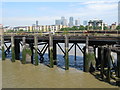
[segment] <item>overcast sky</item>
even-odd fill
[[[69,0],[69,2],[66,0],[61,0],[61,2],[56,2],[53,0],[52,0],[48,2],[48,0],[39,2],[36,0],[29,0],[29,3],[28,0],[21,0],[16,2],[15,0],[9,0],[9,3],[7,0],[3,0],[0,8],[2,11],[2,16],[0,16],[2,18],[2,22],[0,21],[3,25],[17,26],[30,25],[34,24],[36,20],[38,20],[40,25],[50,25],[54,24],[55,19],[60,19],[62,15],[63,16],[67,19],[71,16],[75,17],[73,18],[75,19],[79,18],[81,23],[82,24],[84,20],[97,19],[101,19],[105,21],[103,22],[110,24],[118,21],[118,0],[80,0],[79,2],[74,0]]]

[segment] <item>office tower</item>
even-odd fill
[[[36,21],[36,26],[38,26],[38,21]]]
[[[76,19],[78,20],[75,20],[75,26],[80,26],[80,19]]]
[[[69,20],[69,25],[70,27],[74,26],[73,21],[74,20],[73,17],[70,17]]]
[[[55,25],[61,25],[61,20],[55,20]]]
[[[88,23],[85,19],[85,21],[83,21],[83,25],[86,26],[88,25]]]
[[[118,23],[120,26],[120,0],[118,3]]]
[[[66,21],[65,17],[61,17],[61,25],[67,25],[67,19]]]

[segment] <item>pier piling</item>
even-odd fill
[[[20,60],[20,43],[19,45],[20,41],[19,40],[14,38],[15,51],[15,58],[16,60]]]
[[[38,37],[36,36],[34,36],[34,43],[35,55],[34,54],[35,62],[36,67],[37,66],[39,62],[38,59],[38,52],[37,54],[38,46]]]
[[[50,64],[50,68],[53,68],[53,63],[54,65],[53,60],[53,37],[50,32],[49,37],[49,52],[50,58],[49,56]],[[55,47],[54,46],[54,48],[55,48]]]
[[[117,70],[118,74],[117,72],[118,76],[117,74],[118,78],[120,78],[120,52],[118,52],[117,55]],[[120,85],[120,81],[118,81],[116,82],[119,87]]]
[[[5,60],[5,55],[4,42],[4,37],[5,36],[1,35],[1,42],[2,54],[2,60]]]
[[[14,49],[15,51],[14,44],[14,36],[11,36],[11,45],[12,57],[12,62],[15,62],[15,52]]]
[[[69,36],[65,35],[65,70],[68,70],[69,68],[69,53],[68,55],[69,43],[68,37]]]
[[[57,45],[55,41],[53,43],[53,55],[54,65],[57,65]]]

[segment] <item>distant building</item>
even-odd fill
[[[111,30],[116,30],[117,24],[116,26],[116,22],[110,26]]]
[[[55,25],[61,25],[61,20],[55,20]]]
[[[73,21],[74,21],[73,17],[70,17],[69,20],[69,27],[73,27],[74,25]]]
[[[76,19],[78,20],[75,20],[75,26],[80,26],[80,19]]]
[[[88,21],[83,21],[83,25],[86,26],[88,25]]]
[[[61,17],[61,25],[65,25],[66,27],[67,23],[67,19],[66,21],[65,17]]]
[[[120,25],[120,0],[118,3],[118,25]]]
[[[90,20],[88,23],[88,25],[94,28],[98,27],[102,27],[102,31],[103,30],[104,24],[103,25],[103,20],[93,19],[95,20]]]

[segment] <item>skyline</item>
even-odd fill
[[[0,22],[1,23],[4,25],[17,26],[27,25],[31,25],[35,23],[36,20],[38,20],[40,25],[50,25],[55,24],[55,20],[58,19],[59,19],[63,16],[67,19],[72,16],[73,18],[74,16],[74,20],[78,18],[80,18],[80,23],[82,24],[84,20],[97,19],[101,19],[106,23],[111,24],[115,22],[118,22],[118,0],[108,0],[110,1],[105,0],[97,1],[99,0],[94,1],[96,0],[87,1],[89,0],[85,0],[81,2],[3,2],[2,5],[2,22]]]

